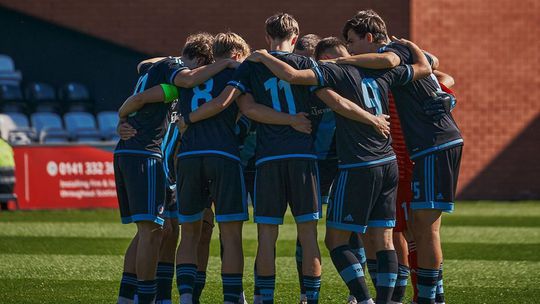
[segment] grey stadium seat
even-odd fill
[[[64,115],[64,120],[67,130],[72,136],[75,139],[79,142],[87,142],[100,141],[102,137],[98,131],[96,127],[96,123],[94,117],[91,113],[85,112],[69,112]]]
[[[69,136],[67,132],[63,129],[62,121],[59,115],[55,113],[47,112],[39,112],[31,114],[31,118],[32,126],[35,128],[37,133],[39,134],[40,142],[44,143],[59,142],[66,142],[69,140]]]
[[[119,137],[116,131],[116,129],[118,122],[118,116],[117,112],[111,111],[104,111],[97,114],[97,118],[99,127],[101,134],[106,140],[115,141],[119,140]]]

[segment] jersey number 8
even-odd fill
[[[204,83],[204,89],[201,89],[202,85],[193,88],[193,96],[191,100],[191,111],[195,111],[199,106],[199,100],[204,100],[203,104],[207,102],[213,98],[211,94],[213,87],[214,80],[211,78]]]

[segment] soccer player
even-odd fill
[[[397,257],[392,244],[392,230],[395,220],[395,193],[397,186],[397,168],[394,154],[390,145],[390,139],[378,135],[369,125],[359,123],[336,114],[337,149],[340,160],[340,171],[336,189],[329,207],[327,222],[327,233],[325,242],[331,253],[332,260],[338,271],[348,286],[352,295],[361,303],[372,303],[365,282],[361,265],[348,246],[351,232],[365,232],[369,223],[378,259],[377,303],[389,303],[397,275]],[[387,95],[390,87],[406,84],[411,81],[425,77],[432,72],[427,60],[416,46],[408,41],[400,41],[412,48],[415,60],[414,65],[404,65],[392,70],[379,72],[348,66],[341,66],[333,64],[327,64],[316,67],[312,70],[298,71],[261,51],[260,58],[278,77],[294,84],[317,85],[324,87],[330,87],[373,114],[388,114],[388,102]],[[332,91],[319,90],[316,94],[324,100]],[[364,208],[357,208],[359,202]],[[359,183],[367,187],[358,187]]]
[[[320,255],[316,239],[316,221],[320,215],[319,197],[316,176],[315,156],[312,151],[311,127],[304,129],[305,112],[310,91],[280,81],[262,65],[244,62],[239,68],[233,82],[215,99],[203,105],[189,115],[188,119],[193,123],[212,117],[227,108],[241,93],[252,92],[253,94],[244,94],[237,102],[242,112],[251,119],[261,122],[257,130],[257,169],[255,203],[255,220],[258,224],[259,234],[259,245],[256,263],[256,288],[260,286],[263,303],[274,303],[275,276],[274,249],[277,236],[277,225],[282,223],[288,201],[295,217],[303,246],[304,276],[308,303],[317,303],[320,286]],[[273,50],[273,56],[292,64],[297,68],[315,66],[311,59],[288,53],[292,50],[298,34],[298,23],[290,15],[281,13],[270,17],[266,23],[267,33],[266,38]],[[350,101],[340,99],[334,101],[333,105],[337,110],[357,119],[372,123],[376,127],[382,130],[387,128],[385,119],[371,115]],[[290,126],[297,130],[308,133],[304,135],[285,126]]]
[[[321,39],[318,35],[314,34],[307,34],[297,39],[294,49],[294,53],[302,56],[309,57],[313,58],[314,56],[315,48],[317,44]]]
[[[323,203],[327,203],[328,201],[331,186],[337,174],[338,168],[338,160],[336,152],[335,129],[335,119],[333,111],[321,100],[316,95],[312,95],[310,118],[312,122],[314,149],[317,156],[320,175],[320,184]],[[298,39],[295,48],[295,53],[300,55],[304,54],[317,60],[326,60],[335,58],[341,56],[346,48],[340,40],[334,37],[328,37],[321,40],[317,35],[309,34]],[[359,233],[351,233],[350,244],[351,248],[364,268],[366,259],[362,241]],[[299,277],[301,294],[300,297],[300,303],[306,303],[305,288],[302,283],[302,249],[299,240],[297,240],[295,257]],[[311,47],[315,42],[315,46]]]
[[[127,122],[135,130],[131,138],[119,141],[114,154],[115,176],[120,209],[123,223],[137,223],[137,233],[126,252],[124,274],[122,280],[118,303],[132,303],[134,298],[135,284],[139,303],[152,303],[156,295],[156,270],[160,244],[162,236],[161,229],[164,222],[163,210],[165,191],[165,178],[163,170],[161,145],[169,103],[176,98],[174,86],[163,85],[156,102],[149,104],[142,103],[133,96],[126,101],[119,110],[120,124]],[[194,85],[229,66],[235,66],[231,61],[223,61],[195,70],[187,69],[179,58],[168,57],[159,59],[141,73],[135,89],[135,94],[155,85],[170,83],[177,85]],[[183,53],[189,56],[187,51],[201,43],[197,36],[190,36]],[[204,62],[207,58],[201,57],[196,59]]]
[[[441,291],[437,297],[437,286],[442,286],[442,252],[439,235],[441,212],[453,212],[455,193],[460,163],[463,140],[459,130],[450,112],[451,108],[448,95],[443,98],[435,99],[429,97],[434,93],[443,92],[434,77],[428,77],[403,87],[394,89],[393,93],[408,151],[414,163],[412,182],[413,198],[411,203],[412,221],[411,229],[417,246],[418,262],[418,286],[419,292],[418,303],[426,303],[445,302]],[[380,68],[381,61],[391,65],[410,63],[412,55],[408,49],[389,42],[384,21],[374,12],[370,10],[360,12],[348,21],[343,33],[354,53],[361,54],[350,58],[344,58],[338,62],[374,68]],[[433,107],[442,107],[443,112],[433,111]],[[379,51],[379,54],[362,54]]]

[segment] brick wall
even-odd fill
[[[342,25],[355,11],[366,8],[374,8],[387,20],[390,33],[398,36],[411,37],[422,47],[436,54],[441,61],[441,69],[455,76],[459,104],[455,115],[466,141],[459,187],[462,198],[476,199],[481,198],[497,199],[540,198],[540,184],[533,178],[539,168],[540,157],[524,157],[540,152],[539,133],[533,122],[540,112],[540,75],[537,71],[540,61],[538,37],[540,33],[540,2],[536,0],[518,1],[496,0],[488,2],[480,0],[443,0],[341,1],[329,2],[320,0],[304,1],[275,0],[266,2],[241,0],[213,1],[138,0],[124,1],[0,0],[0,4],[31,15],[150,54],[178,54],[187,34],[202,30],[214,33],[231,29],[243,35],[254,48],[264,47],[263,24],[265,18],[275,12],[286,11],[296,16],[304,33],[313,32],[322,35],[340,35]],[[517,149],[516,140],[521,144]]]
[[[453,75],[456,81],[455,90],[459,99],[459,104],[455,116],[462,130],[465,141],[460,187],[463,198],[540,198],[540,183],[536,178],[540,161],[540,130],[531,131],[539,123],[533,123],[540,113],[540,74],[538,70],[540,59],[538,38],[540,34],[540,2],[535,0],[518,1],[496,0],[487,2],[482,0],[413,0],[411,4],[411,36],[420,46],[435,53],[441,61],[441,69]],[[519,143],[526,149],[516,149],[516,138],[527,140]],[[528,153],[530,149],[537,153]]]
[[[88,1],[44,0],[37,1],[24,0],[0,0],[0,4],[46,20],[91,34],[140,51],[152,54],[177,54],[180,50],[187,34],[203,30],[213,33],[229,30],[235,31],[244,36],[254,48],[265,48],[264,35],[264,19],[276,12],[285,11],[295,15],[299,22],[303,33],[316,32],[322,35],[339,35],[344,21],[360,9],[372,7],[380,11],[386,19],[390,20],[389,27],[399,35],[408,36],[409,1],[400,0],[382,1],[371,0],[367,1],[337,1],[332,3],[320,0],[309,0],[295,1],[285,0],[263,1],[235,0],[223,1],[215,0],[200,1],[156,0],[106,1],[102,0]]]

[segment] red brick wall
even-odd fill
[[[411,4],[411,36],[422,47],[435,53],[441,61],[441,69],[453,75],[456,81],[456,91],[459,101],[455,116],[462,130],[465,141],[460,187],[465,198],[487,197],[492,198],[522,198],[518,193],[529,192],[529,198],[540,198],[540,183],[536,178],[540,160],[540,129],[522,138],[527,140],[526,147],[536,151],[536,157],[526,158],[532,153],[524,153],[522,149],[513,153],[502,153],[513,148],[513,140],[522,133],[529,134],[528,128],[534,128],[533,120],[540,114],[540,74],[538,70],[540,59],[538,38],[540,34],[540,2],[536,0],[517,1],[499,0],[488,1],[480,0],[413,0]],[[498,172],[498,174],[489,174],[491,181],[474,182],[476,177],[486,179],[486,171]]]
[[[516,198],[540,198],[539,184],[533,177],[539,168],[540,157],[525,158],[532,151],[540,151],[538,132],[531,132],[532,122],[540,113],[540,75],[537,70],[540,63],[538,36],[540,37],[540,1],[534,0],[519,1],[497,0],[487,2],[482,0],[444,0],[340,1],[330,2],[318,0],[306,1],[248,1],[244,0],[214,1],[143,0],[125,1],[0,0],[1,5],[141,51],[152,54],[178,54],[187,34],[202,30],[214,33],[231,29],[243,35],[254,48],[264,47],[263,24],[265,18],[275,12],[286,11],[296,16],[304,33],[314,32],[323,35],[340,35],[342,25],[355,11],[366,8],[376,9],[387,21],[390,33],[400,36],[411,37],[422,47],[436,54],[441,61],[441,69],[455,76],[459,105],[454,114],[466,140],[459,187],[463,198],[511,199]],[[517,139],[524,148],[514,149]],[[518,172],[520,178],[513,178]]]
[[[244,36],[255,49],[265,47],[264,36],[264,20],[273,13],[283,11],[293,14],[299,20],[302,33],[316,32],[322,35],[339,35],[344,21],[360,9],[371,7],[379,10],[386,19],[390,20],[389,27],[400,35],[408,36],[409,0],[373,1],[338,1],[332,2],[317,0],[292,1],[288,0],[259,1],[239,0],[220,1],[216,0],[197,1],[159,0],[105,1],[101,0],[87,1],[43,0],[36,1],[22,0],[0,0],[0,4],[34,16],[124,45],[143,52],[154,54],[177,54],[180,50],[187,34],[203,30],[213,33],[229,30],[235,31]]]

